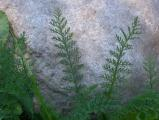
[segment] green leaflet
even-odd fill
[[[5,43],[8,37],[9,33],[9,22],[7,17],[5,13],[1,11],[0,12],[0,41],[4,41],[2,42]]]

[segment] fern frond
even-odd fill
[[[124,79],[125,78],[123,74],[130,72],[129,65],[130,67],[131,63],[123,58],[125,55],[127,51],[127,50],[132,49],[132,45],[131,45],[130,41],[135,39],[140,33],[140,27],[138,19],[138,17],[136,17],[133,22],[131,26],[129,27],[128,25],[128,29],[126,33],[122,28],[121,31],[121,35],[116,35],[116,38],[118,42],[118,44],[115,50],[110,50],[110,58],[106,59],[106,63],[103,67],[105,71],[104,75],[103,76],[106,81],[108,81],[105,83],[109,85],[105,85],[109,88],[106,88],[106,95],[108,98],[108,99],[112,97],[112,93],[118,81],[120,81],[120,79]]]
[[[59,58],[59,63],[63,65],[64,67],[63,71],[65,74],[66,75],[62,78],[65,80],[67,80],[74,85],[74,89],[76,93],[79,93],[80,87],[81,86],[80,83],[82,79],[83,75],[82,76],[81,69],[83,68],[83,64],[80,63],[80,58],[79,51],[75,44],[76,44],[74,40],[73,42],[73,34],[70,30],[70,27],[67,26],[67,21],[65,17],[64,18],[60,9],[57,9],[54,14],[54,16],[51,22],[52,28],[51,30],[54,34],[53,40],[56,40],[57,43],[56,43],[55,47],[58,48],[59,52],[58,51],[57,55]]]

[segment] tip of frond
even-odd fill
[[[60,8],[55,8],[54,14],[60,16],[62,15],[62,12]]]

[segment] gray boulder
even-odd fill
[[[53,35],[50,31],[50,22],[52,18],[54,10],[57,7],[61,8],[64,14],[68,20],[69,25],[74,33],[74,38],[77,42],[77,46],[78,46],[82,55],[82,61],[85,65],[83,82],[89,85],[102,82],[101,76],[103,72],[103,68],[102,67],[105,62],[105,58],[109,57],[109,50],[114,48],[116,44],[115,38],[115,34],[120,32],[120,28],[125,28],[130,25],[134,17],[135,16],[139,16],[141,22],[142,32],[140,39],[136,40],[132,43],[134,47],[134,49],[128,53],[129,54],[125,57],[133,63],[133,80],[130,87],[139,87],[143,85],[142,80],[144,79],[144,75],[142,66],[143,58],[149,54],[154,53],[159,60],[159,0],[0,0],[0,10],[5,11],[9,18],[11,24],[14,30],[17,35],[25,31],[27,36],[27,42],[28,46],[32,51],[32,57],[35,63],[34,68],[38,76],[40,85],[44,95],[45,95],[48,100],[60,100],[65,94],[62,89],[67,85],[65,81],[60,80],[62,74],[61,67],[58,63],[58,59],[55,57],[56,49],[54,46],[54,41],[51,39]]]

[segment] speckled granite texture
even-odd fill
[[[159,0],[0,0],[0,9],[6,12],[16,34],[18,34],[25,31],[28,39],[27,40],[28,46],[33,50],[32,55],[35,62],[34,68],[38,75],[42,90],[48,99],[54,99],[56,95],[52,92],[59,92],[66,84],[65,82],[60,80],[61,76],[61,66],[57,64],[59,62],[55,57],[56,50],[54,46],[54,41],[50,38],[52,38],[52,34],[50,31],[50,25],[49,23],[53,15],[53,12],[56,7],[60,7],[68,20],[68,22],[71,27],[74,34],[74,40],[76,40],[79,48],[82,54],[82,62],[86,65],[84,70],[85,74],[84,79],[84,83],[91,84],[99,82],[103,82],[100,77],[103,71],[102,66],[105,62],[105,58],[108,56],[109,50],[114,48],[116,43],[115,38],[115,34],[119,32],[120,28],[126,28],[131,22],[134,16],[139,16],[141,22],[142,30],[142,34],[139,40],[133,41],[134,49],[125,57],[134,63],[133,70],[134,82],[132,82],[132,85],[139,81],[143,79],[142,66],[143,57],[152,52],[156,54],[159,60]],[[58,93],[56,97],[57,99]]]

